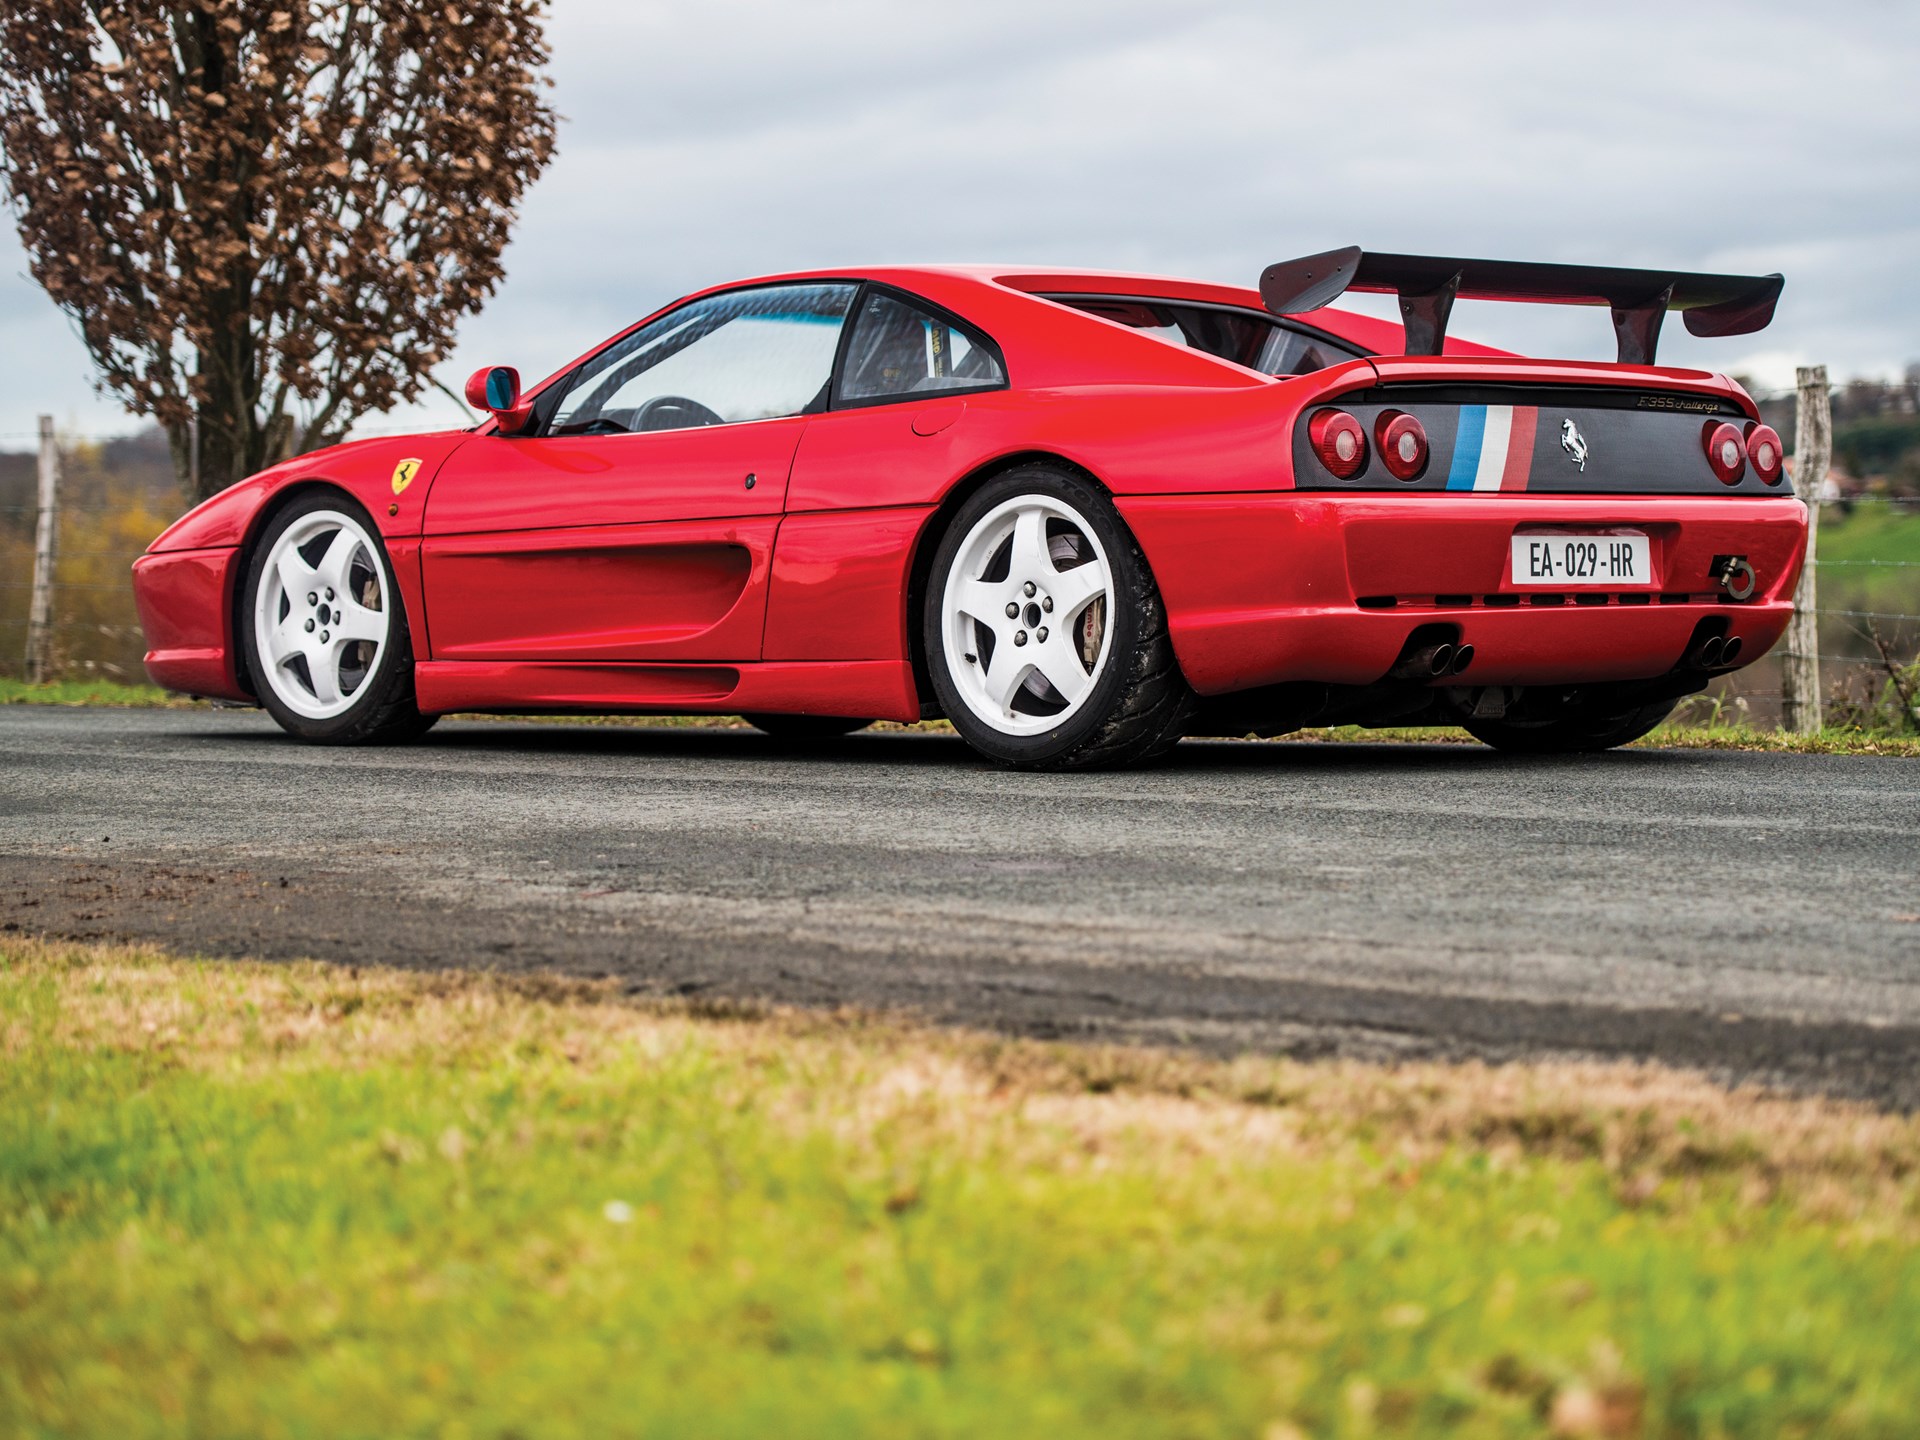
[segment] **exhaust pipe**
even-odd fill
[[[1475,648],[1471,643],[1459,645],[1454,655],[1451,665],[1451,673],[1457,675],[1463,673],[1472,662],[1475,654]]]
[[[1743,647],[1743,643],[1739,636],[1730,636],[1724,642],[1720,650],[1718,663],[1722,666],[1729,666],[1734,664]]]
[[[1719,664],[1723,653],[1723,638],[1712,634],[1699,643],[1694,655],[1694,663],[1698,668],[1711,669]]]
[[[1424,681],[1440,678],[1448,673],[1455,660],[1455,647],[1450,643],[1440,643],[1419,648],[1403,656],[1389,673],[1391,678],[1403,680]]]

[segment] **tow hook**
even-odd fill
[[[1753,567],[1743,555],[1718,555],[1713,558],[1710,568],[1710,577],[1717,582],[1728,596],[1737,601],[1743,601],[1751,597],[1756,587],[1757,577]]]

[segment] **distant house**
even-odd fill
[[[1825,504],[1843,503],[1867,493],[1865,484],[1835,464],[1830,466],[1817,498],[1818,503]]]

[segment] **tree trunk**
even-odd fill
[[[210,386],[211,394],[198,408],[199,421],[197,483],[195,477],[193,428],[191,421],[167,426],[170,453],[180,486],[193,502],[204,500],[283,457],[267,455],[263,432],[244,397],[233,394],[226,386]]]

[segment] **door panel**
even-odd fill
[[[435,477],[424,516],[423,575],[435,659],[753,660],[760,656],[768,572],[792,457],[807,420],[794,418],[627,435],[521,439],[478,437]]]
[[[747,423],[626,435],[537,438],[475,437],[435,478],[424,515],[427,536],[775,514],[783,510],[787,475],[805,420],[804,416]],[[757,478],[751,490],[744,483],[749,473]]]

